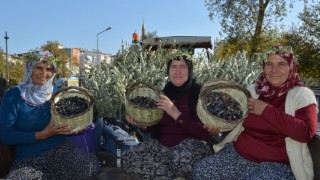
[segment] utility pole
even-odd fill
[[[9,86],[9,68],[8,55],[8,51],[7,42],[9,38],[7,35],[7,32],[5,32],[5,38],[4,36],[6,47],[6,72],[7,86]]]

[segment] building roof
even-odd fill
[[[148,39],[143,39],[141,43],[143,47],[147,49],[156,50],[160,43],[162,47],[165,48],[179,47],[180,48],[192,48],[190,49],[199,48],[203,48],[208,49],[208,48],[212,49],[211,37],[209,36],[170,36],[166,37],[159,37]]]

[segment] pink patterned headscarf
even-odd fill
[[[264,73],[261,75],[256,83],[256,93],[265,97],[269,97],[271,98],[275,97],[279,97],[287,92],[294,87],[299,86],[304,86],[304,85],[301,81],[299,76],[297,72],[297,65],[298,63],[293,53],[284,46],[280,45],[278,45],[267,51],[266,54],[265,58],[263,62],[263,68],[264,66],[268,56],[274,54],[276,54],[280,56],[284,59],[286,60],[289,65],[290,70],[289,71],[289,75],[287,81],[281,85],[277,87],[272,86],[267,80]]]

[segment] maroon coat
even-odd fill
[[[147,131],[150,132],[154,131],[158,131],[158,138],[161,143],[162,144],[168,147],[173,147],[181,142],[186,139],[193,139],[204,140],[209,139],[210,135],[208,131],[202,127],[204,125],[197,116],[194,119],[193,117],[190,110],[189,111],[188,103],[189,91],[180,98],[173,101],[174,104],[182,114],[175,120],[165,112],[159,124],[152,126],[148,127]],[[196,108],[196,105],[193,107]]]

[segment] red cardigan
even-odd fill
[[[259,97],[259,99],[269,103],[263,112],[261,116],[249,114],[243,124],[244,130],[237,139],[235,143],[235,147],[237,151],[242,157],[255,162],[272,162],[289,163],[289,161],[285,145],[285,138],[289,136],[291,138],[301,142],[308,142],[313,136],[317,129],[316,124],[311,122],[317,122],[317,114],[316,105],[314,104],[307,106],[296,111],[295,117],[285,114],[285,106],[286,94],[269,102],[265,99]]]

